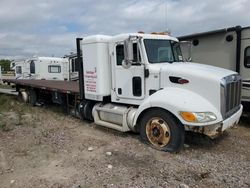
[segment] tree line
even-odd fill
[[[11,61],[10,60],[2,59],[0,61],[0,65],[2,70],[0,71],[5,72],[10,71],[10,65]]]

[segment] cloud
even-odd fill
[[[97,34],[106,34],[111,35],[128,32],[136,32],[142,30],[146,32],[171,30],[172,34],[177,36],[238,25],[247,26],[249,23],[248,19],[250,15],[249,9],[250,5],[250,1],[246,0],[206,0],[202,1],[192,0],[119,0],[115,1],[109,0],[36,0],[1,0],[0,19],[0,58],[9,57],[7,58],[28,57],[35,55],[42,56],[62,56],[69,53],[75,49],[75,37]]]

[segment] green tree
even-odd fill
[[[9,60],[1,59],[0,61],[0,65],[2,69],[2,71],[10,71],[10,65],[11,61]]]

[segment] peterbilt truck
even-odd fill
[[[83,39],[77,38],[77,51],[79,66],[79,85],[75,82],[66,81],[24,80],[4,80],[16,84],[16,87],[23,99],[34,104],[45,95],[50,95],[53,102],[67,106],[68,112],[85,119],[93,121],[99,125],[124,132],[131,131],[139,133],[142,141],[159,150],[172,152],[180,150],[184,144],[185,130],[202,133],[212,138],[216,137],[232,126],[237,124],[242,113],[241,96],[241,77],[236,72],[216,67],[183,61],[179,44],[177,39],[169,35],[159,34],[130,33],[113,36],[96,35],[87,37]]]

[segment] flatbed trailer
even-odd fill
[[[79,83],[74,81],[49,80],[34,80],[18,79],[20,80],[14,79],[3,79],[3,82],[6,83],[11,84],[15,84],[16,90],[19,94],[19,96],[23,101],[31,103],[32,105],[36,105],[38,101],[46,98],[46,100],[42,100],[48,102],[51,98],[51,102],[63,105],[67,113],[71,113],[72,115],[78,116],[77,110],[77,106],[79,103]],[[72,110],[73,108],[73,112],[72,114]]]
[[[51,91],[57,91],[62,93],[75,94],[79,94],[79,84],[80,83],[71,81],[47,80],[31,80],[17,79],[19,80],[13,79],[3,79],[3,82],[8,83],[8,84],[11,83],[15,84],[18,87],[29,87],[46,90]]]

